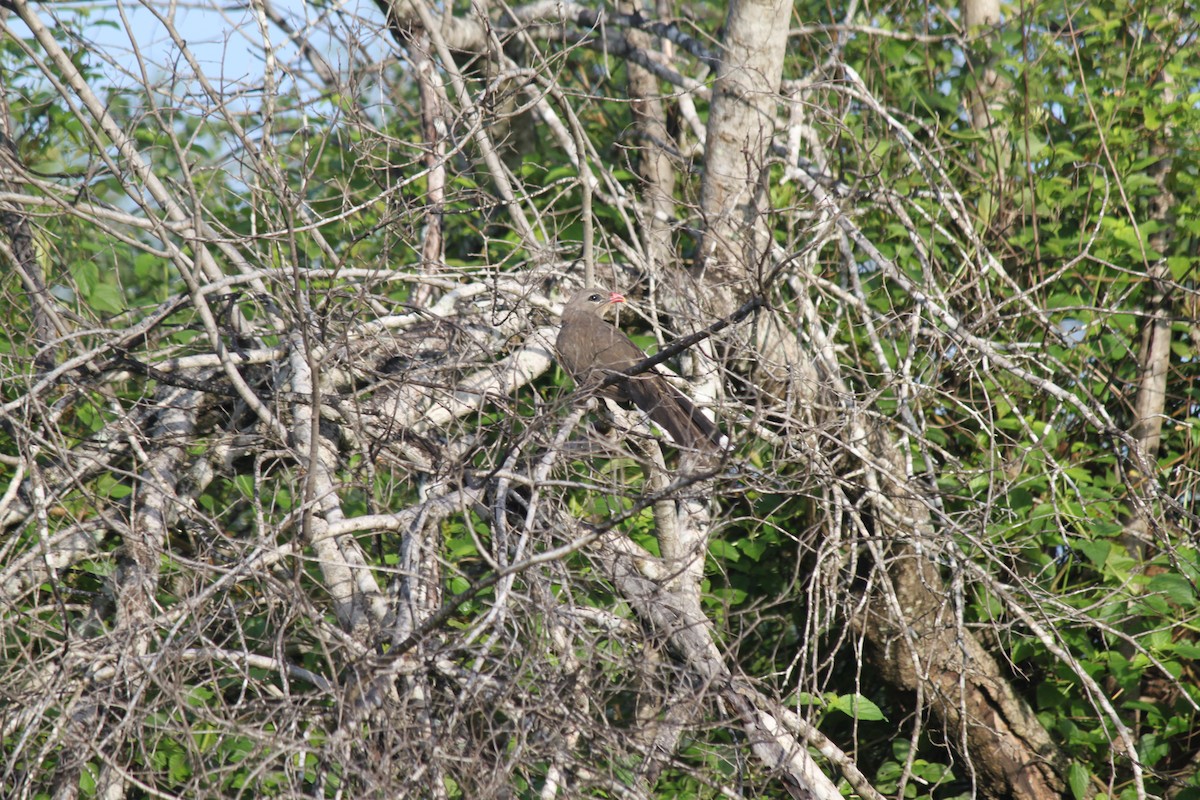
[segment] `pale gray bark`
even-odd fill
[[[753,278],[766,262],[770,220],[767,183],[772,141],[775,133],[784,60],[792,6],[788,0],[732,0],[727,13],[721,58],[717,66],[706,136],[700,212],[705,226],[700,258],[703,280],[731,300],[720,306],[726,313],[736,306],[736,298],[754,292]]]

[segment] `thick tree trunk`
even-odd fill
[[[770,289],[762,281],[768,264],[772,263],[769,190],[771,144],[774,137],[792,5],[784,0],[743,0],[731,3],[726,20],[722,56],[716,72],[706,136],[704,171],[701,188],[701,214],[705,227],[694,274],[698,282],[695,295],[704,316],[729,316],[745,298]],[[786,399],[793,404],[812,399],[817,378],[795,337],[793,326],[774,311],[763,311],[752,327],[734,329],[726,346],[737,367],[751,373],[758,388],[772,405]],[[796,415],[795,407],[786,413]]]
[[[951,591],[933,557],[942,550],[932,533],[932,521],[926,504],[915,495],[911,483],[901,479],[906,469],[899,450],[885,436],[875,436],[871,446],[878,463],[889,466],[875,475],[882,495],[891,499],[889,519],[878,518],[874,521],[888,547],[875,552],[886,562],[890,585],[873,596],[861,628],[871,649],[871,657],[882,678],[897,688],[915,693],[930,709],[949,742],[968,756],[967,768],[982,796],[1049,800],[1062,796],[1065,760],[1031,709],[1014,691],[999,663],[962,624],[951,598]]]
[[[888,497],[906,513],[889,516],[877,505],[872,522],[892,549],[875,554],[887,563],[894,591],[872,597],[864,632],[886,681],[926,698],[946,736],[966,755],[980,791],[987,795],[1039,799],[1062,796],[1061,756],[1029,708],[1016,696],[996,661],[958,621],[944,599],[948,590],[931,557],[932,525],[926,505],[898,500],[910,492],[905,460],[895,443],[885,436],[870,436],[853,419],[845,426],[848,441],[870,442],[872,457],[864,491],[886,487],[879,498]],[[771,263],[766,179],[788,20],[786,3],[735,3],[728,14],[726,47],[714,90],[707,137],[706,164],[701,203],[707,226],[699,272],[709,305],[724,313],[740,293],[769,288],[756,285],[765,264]],[[792,325],[776,314],[764,314],[753,340],[739,343],[760,358],[752,371],[766,398],[790,382],[793,388],[811,358],[804,353]],[[836,358],[823,360],[834,384],[841,387]],[[785,393],[792,398],[806,396],[794,389]],[[927,537],[927,543],[918,549],[917,537]],[[808,322],[820,326],[814,313]]]
[[[940,727],[968,758],[979,789],[988,795],[1046,799],[1062,795],[1061,756],[1029,708],[1014,693],[998,664],[957,620],[943,599],[948,591],[929,554],[933,541],[918,549],[915,537],[929,537],[932,527],[926,506],[913,501],[894,519],[875,507],[873,522],[883,539],[894,544],[884,557],[895,593],[872,598],[864,631],[886,681],[927,698]],[[768,64],[782,64],[783,44],[778,34],[787,27],[783,6],[741,4],[729,12],[726,58],[718,72],[708,132],[702,207],[707,225],[700,269],[712,304],[722,311],[718,297],[738,296],[728,288],[750,289],[770,262],[766,179],[779,77]],[[804,397],[806,384],[795,381],[811,361],[799,345],[792,325],[769,313],[761,321],[751,346],[760,360],[753,373],[767,398],[791,381],[790,397]],[[868,436],[851,421],[846,435],[850,441],[871,442],[872,462],[892,465],[885,475],[873,464],[864,490],[893,483],[882,495],[893,499],[909,491],[904,457],[887,436]],[[833,384],[841,386],[836,359],[824,359]],[[812,325],[820,325],[815,315],[808,315]]]
[[[1062,797],[1061,756],[1030,708],[1015,693],[995,658],[957,625],[946,598],[936,590],[943,584],[934,563],[908,544],[891,548],[890,576],[904,617],[901,623],[879,602],[872,611],[879,614],[867,623],[865,634],[872,647],[872,661],[885,681],[901,689],[921,693],[947,738],[969,754],[968,765],[982,796],[1050,799]]]
[[[1006,129],[995,124],[993,109],[1002,101],[1009,84],[992,65],[989,58],[971,56],[968,63],[975,75],[976,84],[966,100],[970,114],[972,127],[988,136],[992,144],[997,167],[995,177],[998,185],[1002,185],[1007,167],[1008,138]],[[1000,0],[965,0],[962,4],[963,23],[970,41],[976,42],[975,50],[986,53],[989,48],[988,44],[997,34],[1001,21]]]
[[[766,254],[769,241],[767,179],[769,175],[768,157],[776,126],[776,118],[791,11],[789,0],[735,0],[728,9],[722,58],[717,68],[706,138],[704,175],[701,190],[701,211],[706,226],[699,260],[706,283],[726,296],[731,309],[737,304],[730,287],[746,292],[745,279]]]

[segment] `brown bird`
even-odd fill
[[[621,294],[595,288],[587,288],[576,293],[564,307],[561,327],[556,342],[559,363],[581,388],[597,388],[608,376],[623,372],[646,358],[645,354],[627,335],[603,318],[610,308],[626,300]],[[724,448],[728,441],[719,428],[654,368],[620,380],[600,391],[603,395],[619,402],[633,403],[669,434],[676,445],[685,448],[710,451]]]

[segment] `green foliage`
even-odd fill
[[[966,202],[980,239],[1005,271],[966,272],[943,194],[928,191],[932,172],[872,111],[842,100],[839,140],[831,143],[843,175],[879,175],[912,220],[899,220],[889,205],[857,204],[855,221],[916,285],[935,292],[971,333],[1006,347],[1020,367],[1110,414],[1116,429],[1128,429],[1138,373],[1144,311],[1156,296],[1148,271],[1161,260],[1173,279],[1172,315],[1193,318],[1199,279],[1194,188],[1200,171],[1200,106],[1195,101],[1200,75],[1191,10],[1181,5],[1149,6],[1117,2],[1072,9],[1051,4],[1009,6],[995,35],[977,37],[966,50],[953,38],[939,44],[858,34],[838,43],[844,58],[904,125],[918,147],[939,148],[936,163]],[[1194,327],[1174,325],[1166,415],[1158,463],[1179,477],[1171,489],[1165,476],[1130,475],[1127,446],[1025,377],[989,367],[983,357],[960,344],[940,350],[936,336],[912,341],[900,320],[923,311],[875,270],[860,274],[863,302],[876,314],[883,349],[874,349],[863,326],[841,327],[839,343],[852,353],[853,375],[876,413],[899,412],[885,376],[907,364],[922,377],[925,394],[910,401],[929,423],[913,441],[912,458],[934,472],[944,505],[941,525],[956,536],[956,546],[1052,618],[1051,632],[1107,694],[1137,738],[1140,755],[1165,773],[1182,768],[1196,741],[1194,668],[1186,656],[1197,642],[1196,555],[1183,532],[1192,525],[1165,509],[1173,501],[1195,514],[1195,411],[1200,374]],[[970,624],[1003,626],[1000,649],[1016,663],[1014,678],[1074,760],[1065,777],[1075,796],[1084,796],[1094,776],[1109,774],[1112,726],[1066,666],[985,585],[976,585],[965,608]],[[946,26],[914,4],[863,22],[905,33],[943,34]],[[972,128],[965,109],[986,68],[994,70],[1002,87],[987,109],[998,137]],[[710,550],[728,574],[747,567],[734,546],[740,532],[726,532],[724,545]],[[1140,514],[1182,522],[1156,525],[1152,541],[1130,542],[1129,523]],[[823,7],[796,8],[801,20],[839,19]],[[745,647],[748,668],[761,675],[761,645]],[[880,767],[880,781],[896,779],[901,760],[895,756]],[[834,675],[828,684],[837,696],[848,696],[855,684]],[[1059,324],[1078,323],[1079,338],[1059,340]],[[923,741],[919,754],[933,764],[943,757]],[[795,518],[774,524],[796,535],[804,526]],[[1157,481],[1162,500],[1146,490],[1145,480]],[[763,595],[751,593],[743,604],[750,609]],[[782,625],[763,634],[776,642]],[[1151,777],[1148,791],[1165,789]]]
[[[944,785],[952,783],[955,779],[954,772],[947,765],[927,761],[921,758],[913,758],[909,765],[910,742],[898,739],[893,741],[891,758],[883,763],[876,772],[874,784],[878,790],[886,795],[894,795],[900,789],[900,781],[906,777],[902,796],[906,798],[921,798],[949,797],[953,796],[936,791]]]
[[[852,220],[927,298],[904,291],[874,263],[849,276],[831,252],[814,253],[813,276],[843,293],[820,298],[850,390],[882,432],[903,434],[917,474],[931,477],[948,576],[961,556],[989,574],[955,573],[963,591],[947,605],[985,639],[1069,760],[1064,781],[1077,799],[1110,782],[1129,794],[1130,766],[1114,753],[1113,723],[1081,676],[1098,685],[1132,735],[1152,794],[1163,794],[1199,747],[1200,557],[1191,539],[1200,433],[1200,366],[1196,330],[1200,229],[1200,65],[1191,8],[1105,1],[1078,7],[1046,3],[1007,6],[999,30],[966,43],[925,3],[858,11],[861,30],[793,36],[788,78],[800,78],[835,50],[886,107],[890,120],[840,83],[803,97],[836,176],[854,188]],[[231,318],[303,320],[325,353],[338,352],[340,334],[366,312],[412,302],[415,292],[398,277],[420,266],[420,233],[430,215],[420,119],[398,110],[416,99],[411,74],[389,66],[376,77],[395,94],[384,112],[349,91],[310,98],[293,89],[231,118],[186,114],[186,93],[111,90],[105,106],[160,175],[187,182],[209,225],[262,275],[258,286],[237,277],[208,299],[225,346],[236,351]],[[871,684],[845,621],[864,586],[876,530],[841,531],[840,503],[857,504],[841,469],[813,477],[759,441],[741,443],[733,470],[716,481],[722,525],[705,554],[704,608],[744,673],[762,680],[868,766],[880,792],[941,800],[968,792],[968,776],[935,736],[921,735],[910,753],[912,699]],[[188,618],[187,597],[218,595],[201,620],[154,633],[164,653],[212,646],[272,655],[331,680],[350,658],[326,631],[329,597],[303,521],[313,504],[300,462],[274,452],[292,443],[211,438],[187,442],[192,457],[225,448],[193,502],[201,523],[171,531],[153,601]],[[359,778],[316,758],[325,728],[288,732],[313,750],[274,749],[279,695],[304,698],[322,710],[342,701],[268,669],[234,666],[213,674],[185,671],[178,696],[152,690],[138,699],[150,727],[121,758],[159,792],[270,796],[354,794]],[[38,215],[33,242],[51,294],[81,324],[80,349],[98,348],[88,369],[120,371],[101,335],[133,329],[161,304],[190,297],[187,282],[152,230],[99,225],[67,212]],[[77,202],[140,217],[161,212],[100,164],[120,154],[94,139],[13,40],[0,41],[0,58],[19,156],[37,175],[68,175]],[[594,206],[598,242],[627,241],[640,197],[621,59],[552,40],[543,52],[563,95],[578,99],[581,130],[609,169],[604,191],[634,199]],[[504,215],[464,117],[452,119],[441,281],[465,274],[518,279],[532,258]],[[4,627],[3,658],[14,664],[52,657],[72,630],[105,631],[116,617],[102,596],[123,558],[110,540],[27,593],[20,626]],[[538,225],[536,237],[573,259],[584,235],[577,167],[523,115],[499,117],[506,163]],[[134,373],[98,392],[65,379],[40,392],[53,423],[40,427],[15,413],[0,430],[0,453],[53,443],[102,449],[128,433],[116,426],[162,384]],[[661,555],[646,473],[636,459],[585,458],[568,465],[549,487],[578,520],[599,526],[628,513],[617,528],[651,555]],[[538,436],[567,383],[557,375],[506,406],[500,399],[451,435],[472,443],[462,462],[422,467],[422,480],[477,481]],[[39,553],[46,539],[106,508],[119,525],[137,500],[144,459],[135,453],[74,477],[71,490],[10,533],[5,553]],[[526,509],[497,504],[512,520],[507,544],[482,509],[469,508],[436,524],[439,596],[456,596],[493,571],[492,550],[515,554]],[[1163,302],[1173,333],[1162,441],[1151,474],[1129,461],[1128,445],[1145,313]],[[639,722],[640,658],[623,639],[589,632],[569,654],[589,667],[590,711],[620,733]],[[376,459],[378,443],[368,441],[338,463],[338,496],[349,517],[410,507],[423,489]],[[725,732],[714,728],[686,741],[658,785],[666,796],[716,797],[715,779],[742,780]],[[4,403],[38,385],[30,308],[18,277],[0,275]],[[634,618],[581,551],[536,575],[571,608]],[[176,357],[212,351],[207,321],[184,304],[122,350]],[[805,247],[808,196],[777,167],[770,183],[775,243],[790,253]],[[509,757],[527,733],[499,704],[467,716],[498,754]],[[554,618],[505,620],[504,635],[557,666],[570,660],[552,646]],[[438,643],[445,646],[494,609],[496,586],[457,606]],[[381,576],[399,573],[402,532],[357,539]],[[298,553],[246,580],[228,553],[287,546]],[[985,69],[1000,79],[987,131],[971,125],[969,93],[986,87]],[[70,37],[86,16],[55,32],[89,80],[104,84],[104,68]],[[261,163],[245,157],[241,131],[288,130]],[[596,742],[595,758],[621,780],[633,780],[641,764]],[[379,270],[379,282],[350,283],[332,273],[294,280],[290,268]],[[524,676],[510,685],[559,709],[575,699]],[[688,11],[702,38],[716,35],[724,9],[696,3]],[[549,767],[534,763],[512,788],[518,797],[536,796]],[[991,341],[1018,369],[999,369],[958,334]],[[840,24],[842,8],[799,3],[798,19]],[[44,761],[14,767],[51,774],[65,753],[44,739]],[[1054,649],[1013,609],[1012,588],[1052,637]],[[207,413],[226,419],[248,413],[239,399],[222,397]],[[681,210],[699,194],[698,175],[680,171]],[[449,797],[470,797],[474,787],[463,776],[444,776]],[[857,561],[839,562],[827,587],[809,577],[856,548]],[[81,770],[81,795],[95,795],[100,762]],[[281,609],[270,592],[282,584],[306,602]],[[212,566],[211,584],[189,586],[191,564]],[[930,298],[959,317],[959,330],[929,311]],[[493,79],[474,63],[464,69],[474,89]],[[688,219],[678,221],[680,251],[695,247]],[[188,264],[199,262],[198,243],[179,236]],[[975,270],[978,245],[997,256],[995,265]],[[16,480],[11,461],[1,461],[0,488]],[[237,726],[205,727],[233,707]],[[966,227],[948,212],[961,193]],[[1080,406],[1105,412],[1102,426],[1084,417]],[[519,575],[509,597],[534,594]],[[484,675],[499,649],[477,654]],[[1130,533],[1139,514],[1150,521],[1140,537]],[[1161,262],[1168,281],[1147,277]]]
[[[800,706],[817,706],[829,713],[837,712],[853,720],[869,721],[887,721],[884,713],[879,706],[868,698],[860,694],[839,695],[831,692],[819,697],[806,692],[802,692],[797,695],[794,702]]]

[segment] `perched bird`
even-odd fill
[[[646,355],[627,335],[603,318],[610,308],[626,301],[622,294],[594,288],[586,288],[576,293],[564,307],[561,326],[556,342],[559,363],[581,388],[599,387],[608,376],[620,373],[645,359]],[[600,391],[603,395],[619,402],[633,403],[669,434],[676,445],[694,450],[711,451],[722,449],[728,441],[716,424],[706,416],[685,396],[653,368],[644,372],[621,379]]]

